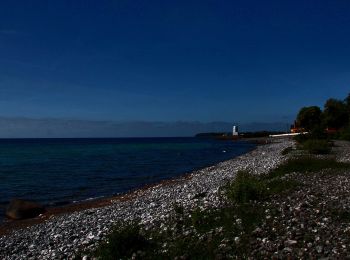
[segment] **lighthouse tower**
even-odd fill
[[[232,136],[233,135],[234,136],[238,136],[238,127],[237,126],[233,126]]]

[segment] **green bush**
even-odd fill
[[[340,139],[343,140],[350,141],[350,131],[346,132],[345,130],[342,134],[341,132]]]
[[[311,139],[306,141],[302,144],[302,148],[312,154],[329,154],[331,150],[331,148],[330,144],[327,140],[323,140]]]
[[[295,136],[294,139],[298,144],[302,144],[308,141],[313,140],[328,140],[331,136],[327,135],[329,134],[324,133],[324,131],[319,128],[315,128],[312,132],[311,130],[310,133],[302,134]]]
[[[264,192],[266,188],[265,184],[259,180],[259,178],[246,171],[239,171],[236,176],[235,180],[227,188],[227,196],[229,199],[238,203],[246,203],[250,201],[260,199],[264,196]]]
[[[107,241],[99,246],[95,252],[95,256],[98,256],[98,259],[108,260],[117,259],[124,259],[125,257],[130,258],[134,252],[148,250],[153,247],[147,238],[140,233],[140,227],[136,224],[131,224],[122,228],[117,225],[115,230],[107,237]]]
[[[296,136],[295,135],[294,140],[299,144],[301,144],[311,139],[311,135],[309,134],[300,134]]]
[[[346,128],[340,132],[338,134],[337,139],[343,140],[350,141],[350,127],[348,127]]]
[[[167,245],[167,252],[162,253],[156,250],[152,252],[147,252],[148,259],[175,259],[183,256],[187,259],[217,259],[218,249],[223,239],[228,239],[232,241],[239,235],[241,242],[238,244],[231,244],[231,252],[238,256],[246,253],[250,245],[249,240],[251,232],[260,224],[263,218],[264,211],[262,207],[258,205],[244,204],[240,205],[230,205],[219,209],[209,210],[208,209],[203,211],[198,208],[191,212],[190,216],[184,216],[184,221],[180,228],[180,233],[176,236],[169,234],[152,238],[162,244],[166,241]],[[193,227],[197,232],[190,235],[183,234],[183,230]],[[198,240],[198,234],[207,238],[203,240]],[[218,228],[221,232],[212,232]],[[241,223],[236,222],[235,219],[240,219]],[[208,232],[211,234],[208,237]],[[227,256],[223,258],[228,259]]]

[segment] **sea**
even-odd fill
[[[218,140],[197,138],[109,138],[57,139],[0,139],[0,223],[3,219],[6,206],[12,198],[20,198],[36,201],[48,207],[59,206],[91,199],[121,194],[145,185],[176,177],[235,157],[254,149],[255,144],[241,141]]]

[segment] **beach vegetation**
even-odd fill
[[[306,142],[310,140],[329,140],[329,135],[326,134],[323,130],[319,128],[315,128],[314,130],[308,133],[298,135],[294,137],[294,139],[297,143],[297,144],[301,145]]]
[[[227,196],[229,199],[238,203],[246,203],[252,201],[261,199],[264,195],[266,188],[265,183],[259,180],[258,176],[254,175],[247,171],[238,171],[236,175],[235,179],[231,184],[227,186]]]
[[[348,125],[349,121],[349,116],[346,103],[340,100],[334,99],[332,98],[327,100],[324,106],[323,117],[324,122],[326,126],[326,127],[339,129],[344,127]]]
[[[311,138],[310,134],[298,134],[300,135],[296,135],[294,138],[294,140],[298,143],[296,144],[300,144],[306,141],[311,139]]]
[[[99,258],[97,259],[105,260],[122,259],[127,258],[131,258],[135,252],[142,252],[148,250],[152,250],[154,244],[142,234],[140,228],[137,223],[132,223],[134,224],[129,224],[120,228],[119,224],[112,232],[111,232],[106,241],[99,246],[93,254]]]
[[[276,174],[273,170],[272,172],[262,176],[257,176],[245,171],[241,171],[237,173],[235,180],[226,187],[226,194],[228,199],[238,204],[245,204],[254,201],[262,201],[268,199],[270,196],[284,192],[288,190],[293,189],[299,186],[299,182],[292,180],[288,180],[280,178],[281,177],[288,173],[286,172]]]
[[[275,169],[271,171],[266,175],[262,178],[269,179],[285,176],[287,174],[296,173],[300,174],[304,174],[313,172],[317,172],[326,169],[341,170],[350,169],[350,163],[339,162],[334,159],[317,158],[310,156],[300,156],[302,157],[293,158],[288,160]]]
[[[249,242],[252,232],[263,219],[264,211],[261,206],[247,203],[238,205],[229,205],[223,208],[202,210],[197,208],[189,214],[180,214],[166,225],[170,227],[167,231],[157,230],[144,230],[135,224],[116,229],[108,236],[106,241],[100,245],[93,255],[99,259],[127,259],[131,258],[140,259],[173,259],[177,257],[188,259],[213,259],[220,254],[232,254],[236,256],[244,256],[249,250],[250,245]],[[225,241],[228,248],[223,248],[223,241]]]
[[[305,150],[311,154],[329,154],[331,151],[331,144],[329,141],[325,140],[314,139],[310,139],[304,142],[303,142],[301,146],[303,150]]]
[[[174,203],[173,206],[173,208],[176,214],[182,214],[180,215],[184,214],[184,208],[183,206],[176,203]]]
[[[237,172],[236,178],[224,188],[227,201],[221,208],[208,208],[198,207],[192,210],[186,210],[180,205],[174,204],[174,213],[165,222],[150,229],[136,223],[124,226],[119,225],[95,251],[93,255],[99,259],[123,259],[127,258],[142,259],[214,259],[218,256],[225,258],[247,258],[251,249],[251,242],[255,235],[255,231],[266,217],[266,213],[270,215],[277,214],[275,209],[263,205],[273,196],[299,188],[301,184],[293,178],[289,178],[290,174],[304,174],[320,171],[324,169],[350,169],[350,164],[338,162],[333,159],[320,159],[310,156],[302,156],[290,159],[264,175],[256,176],[247,171],[241,171]],[[348,212],[334,212],[337,218],[347,221],[350,217]]]
[[[350,126],[347,127],[343,129],[336,135],[336,139],[348,141],[350,141]]]

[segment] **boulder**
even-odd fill
[[[12,199],[9,205],[6,210],[6,216],[9,218],[17,220],[36,217],[37,216],[45,212],[45,208],[41,205],[35,202],[26,200],[18,199]]]

